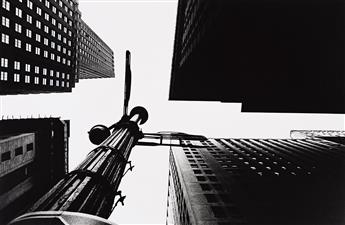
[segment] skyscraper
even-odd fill
[[[212,1],[180,0],[178,4],[174,50],[171,77],[169,100],[187,100],[233,102],[242,102],[242,112],[303,112],[326,113],[345,113],[344,74],[344,69],[341,62],[345,60],[344,47],[344,1],[334,0],[308,1],[310,0],[292,1],[282,0],[254,1],[216,0]]]
[[[216,224],[220,225],[233,224],[341,224],[345,223],[343,215],[345,194],[343,190],[345,183],[343,179],[344,173],[345,146],[319,139],[224,139],[208,139],[190,140],[186,138],[179,138],[181,147],[171,147],[169,181],[167,224]]]
[[[81,14],[78,8],[78,2],[74,0],[19,0],[13,1],[5,0],[1,0],[1,4],[0,13],[1,17],[0,32],[1,37],[0,46],[0,94],[10,94],[56,92],[70,92],[79,78],[79,70],[82,76],[92,67],[97,76],[103,75],[108,77],[113,68],[112,51],[90,29],[86,30],[86,25],[81,19]],[[91,35],[89,39],[87,35]],[[101,72],[95,72],[97,70]]]
[[[290,133],[291,138],[297,139],[312,138],[319,138],[324,139],[342,144],[344,144],[345,146],[345,131],[343,130],[292,130]]]
[[[5,224],[25,210],[51,187],[68,172],[68,149],[69,127],[69,121],[63,121],[57,118],[44,118],[42,119],[0,120],[0,199],[1,203],[0,210],[0,224]]]
[[[109,46],[82,20],[80,20],[80,39],[78,42],[78,46],[79,50],[78,54],[79,66],[79,79],[100,78],[109,78],[115,76],[114,71],[114,63],[113,52]]]

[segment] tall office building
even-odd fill
[[[83,37],[86,25],[81,20],[81,14],[78,8],[78,2],[75,0],[17,0],[13,1],[5,0],[1,0],[0,14],[1,16],[0,33],[1,37],[0,46],[0,94],[44,93],[45,92],[71,92],[79,78],[79,71],[83,71],[91,67],[95,69],[95,65],[101,65],[96,68],[108,77],[109,73],[106,72],[113,66],[113,62],[105,56],[105,52],[112,56],[112,52],[107,48],[105,51],[105,44],[98,38],[96,42],[90,38]],[[90,31],[90,37],[95,37],[96,35]],[[107,65],[106,69],[102,66]],[[83,47],[85,43],[87,47]]]
[[[187,100],[233,102],[242,102],[242,112],[303,112],[326,113],[345,113],[345,82],[344,69],[342,63],[345,58],[344,45],[345,23],[343,18],[345,14],[344,1],[336,0],[326,0],[314,1],[304,0],[298,1],[276,0],[243,1],[227,0],[180,0],[178,4],[169,100]]]
[[[69,121],[63,121],[57,118],[46,118],[42,119],[28,119],[0,120],[0,211],[0,224],[5,224],[28,208],[31,204],[45,193],[60,179],[68,172],[68,149],[69,127]]]
[[[345,207],[345,195],[344,191],[345,183],[343,179],[345,162],[345,146],[335,143],[320,139],[210,139],[202,138],[192,140],[181,137],[176,140],[180,143],[180,147],[172,146],[170,152],[170,161],[167,224],[192,224],[217,225],[240,224],[325,224],[343,224],[345,220],[343,214]]]
[[[312,138],[319,138],[324,139],[342,144],[344,144],[345,146],[345,131],[343,130],[292,130],[290,133],[291,138],[297,139]]]
[[[114,71],[114,63],[113,52],[109,46],[82,20],[80,20],[80,34],[78,44],[79,50],[78,54],[79,66],[79,79],[102,78],[110,78],[115,76]]]

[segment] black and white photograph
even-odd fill
[[[345,0],[0,0],[0,225],[137,225],[146,224],[169,225],[345,225]]]

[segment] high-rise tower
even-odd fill
[[[343,178],[345,162],[345,147],[339,144],[319,139],[213,139],[202,138],[198,140],[191,140],[183,137],[179,139],[181,147],[171,147],[170,156],[169,190],[168,199],[168,224],[216,224],[221,225],[236,224],[341,224],[345,222],[343,217],[345,194],[343,190],[345,185]]]

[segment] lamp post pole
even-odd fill
[[[76,212],[94,215],[105,219],[109,217],[114,207],[119,202],[123,202],[124,198],[118,188],[125,171],[131,151],[134,146],[142,135],[138,125],[145,123],[148,117],[147,111],[142,107],[135,107],[126,119],[122,119],[114,127],[112,134],[107,138],[97,147],[89,153],[85,160],[74,170],[68,174],[62,179],[46,194],[35,203],[28,212],[43,212],[56,212],[66,211],[69,212]],[[29,218],[32,220],[31,214],[27,214],[30,216],[22,216],[12,221],[12,225]],[[114,203],[115,196],[119,196],[118,201]]]

